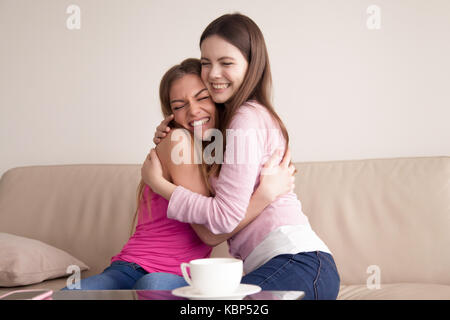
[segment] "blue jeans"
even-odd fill
[[[296,254],[284,254],[276,256],[260,267],[246,275],[242,279],[241,283],[252,284],[258,285],[264,290],[305,291],[304,300],[335,300],[338,294],[340,285],[340,278],[332,255],[321,251],[314,251],[312,252],[303,252]]]
[[[188,285],[183,277],[174,274],[166,273],[149,273],[137,264],[123,261],[115,261],[100,274],[83,279],[80,282],[80,290],[136,290],[169,290]],[[61,290],[76,290],[65,287]]]

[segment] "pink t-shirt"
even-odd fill
[[[215,192],[215,197],[207,197],[190,191],[178,185],[171,196],[167,213],[168,218],[191,223],[203,224],[214,233],[228,233],[235,229],[245,215],[252,194],[259,184],[261,170],[264,164],[275,151],[280,148],[284,151],[285,147],[285,140],[277,123],[271,116],[265,107],[253,100],[247,102],[239,108],[232,120],[227,133],[226,148],[224,159],[219,177],[209,179]],[[302,211],[301,203],[293,191],[282,196],[265,208],[257,218],[245,228],[228,240],[230,247],[230,253],[234,256],[244,259],[273,231],[282,226],[309,226],[308,218]]]
[[[111,258],[111,262],[119,260],[136,263],[149,273],[156,272],[162,272],[176,274],[181,276],[180,264],[183,262],[188,262],[194,259],[209,258],[212,248],[203,243],[189,224],[167,218],[167,213],[168,201],[154,192],[145,184],[143,200],[140,205],[141,211],[138,217],[138,223],[135,232],[124,246],[120,253]],[[150,207],[151,209],[151,218],[147,209],[148,194],[149,190],[151,197]]]

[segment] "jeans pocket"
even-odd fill
[[[319,255],[319,251],[316,251],[316,256],[318,261],[318,265],[317,272],[316,276],[313,282],[314,295],[314,299],[317,300],[319,300],[319,283],[321,275],[322,263],[322,261]]]
[[[332,255],[324,252],[318,251],[318,256],[326,261],[335,273],[339,280],[340,281],[339,273],[337,269],[337,266]]]
[[[319,268],[317,284],[315,280],[315,288],[319,294],[318,299],[336,300],[340,287],[340,277],[336,265],[332,256],[327,254],[323,252],[317,251],[317,255],[319,262]]]
[[[335,265],[334,259],[331,255],[325,252],[319,251],[317,251],[318,257],[323,259],[331,266],[335,268],[336,268],[336,263]]]

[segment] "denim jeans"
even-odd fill
[[[80,290],[118,290],[125,289],[132,290],[169,290],[188,285],[185,281],[183,277],[174,274],[166,273],[149,273],[137,264],[123,261],[115,261],[101,273],[81,280],[80,283]],[[76,290],[65,287],[61,290]]]
[[[264,290],[281,290],[288,291],[293,290],[305,292],[304,300],[332,300],[336,299],[339,291],[340,283],[340,278],[332,255],[321,251],[315,251],[311,252],[303,252],[296,254],[284,254],[276,256],[260,267],[246,275],[242,279],[241,283],[252,284],[258,285]]]

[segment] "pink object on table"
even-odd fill
[[[42,289],[30,289],[28,290],[17,290],[10,292],[7,293],[1,296],[0,295],[0,300],[51,300],[51,295],[52,297],[53,292],[52,290]]]

